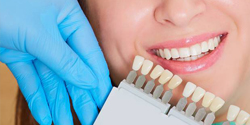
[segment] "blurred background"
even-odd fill
[[[0,62],[0,125],[14,125],[15,123],[15,111],[17,96],[18,86],[16,81],[14,77],[5,64],[4,64]]]

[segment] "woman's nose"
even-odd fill
[[[161,0],[161,2],[155,11],[155,17],[158,22],[165,25],[170,23],[176,26],[180,27],[184,27],[188,25],[192,20],[193,19],[204,12],[206,10],[206,6],[203,0]]]

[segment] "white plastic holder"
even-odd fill
[[[128,84],[124,79],[120,84],[118,88],[114,87],[113,88],[103,107],[96,120],[94,125],[203,125],[203,122],[196,122],[193,117],[186,117],[183,112],[176,111],[174,107],[170,109],[171,104],[166,104],[162,103],[160,99],[156,99],[152,97],[152,94],[148,94],[144,93],[142,89],[137,89],[139,88],[134,87],[134,84]]]

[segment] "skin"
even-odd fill
[[[93,28],[102,48],[110,70],[112,82],[117,86],[120,81],[126,77],[132,66],[132,62],[135,55],[140,55],[152,61],[156,64],[156,62],[147,51],[148,48],[161,42],[166,41],[186,38],[205,33],[210,33],[224,31],[228,33],[224,48],[220,57],[215,64],[208,68],[198,72],[187,74],[178,74],[185,82],[190,81],[210,92],[224,99],[226,103],[222,109],[218,111],[218,115],[216,122],[222,121],[226,119],[226,112],[230,104],[235,104],[245,111],[250,112],[249,103],[249,96],[250,80],[250,22],[250,7],[250,0],[184,0],[135,0],[104,0],[92,0],[86,2],[87,8],[85,12]],[[181,96],[185,84],[182,84],[174,90],[174,96],[171,103],[175,104]],[[164,87],[167,91],[167,86]]]

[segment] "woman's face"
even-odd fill
[[[221,97],[227,101],[231,99],[233,95],[239,91],[239,87],[243,85],[249,79],[250,69],[250,0],[160,0],[92,0],[87,2],[88,11],[86,13],[93,27],[102,48],[110,69],[111,77],[117,86],[121,80],[125,78],[128,73],[131,69],[133,60],[136,55],[140,55],[154,62],[155,65],[158,64],[178,75],[183,78],[184,82],[190,81],[210,92]],[[198,48],[193,47],[193,53],[195,56],[195,51],[199,53],[199,48],[206,52],[206,48],[205,44],[208,43],[211,48],[210,44],[216,44],[216,41],[209,43],[209,39],[218,39],[219,36],[221,41],[217,47],[213,50],[209,51],[207,55],[201,57],[201,55],[190,58],[182,59],[173,59],[177,55],[173,51],[171,60],[164,59],[154,54],[160,49],[177,50],[179,55],[185,56],[189,55],[183,48],[192,48],[191,46],[196,45]],[[183,84],[174,90],[174,101],[179,99],[185,84]],[[202,44],[203,41],[207,42]]]

